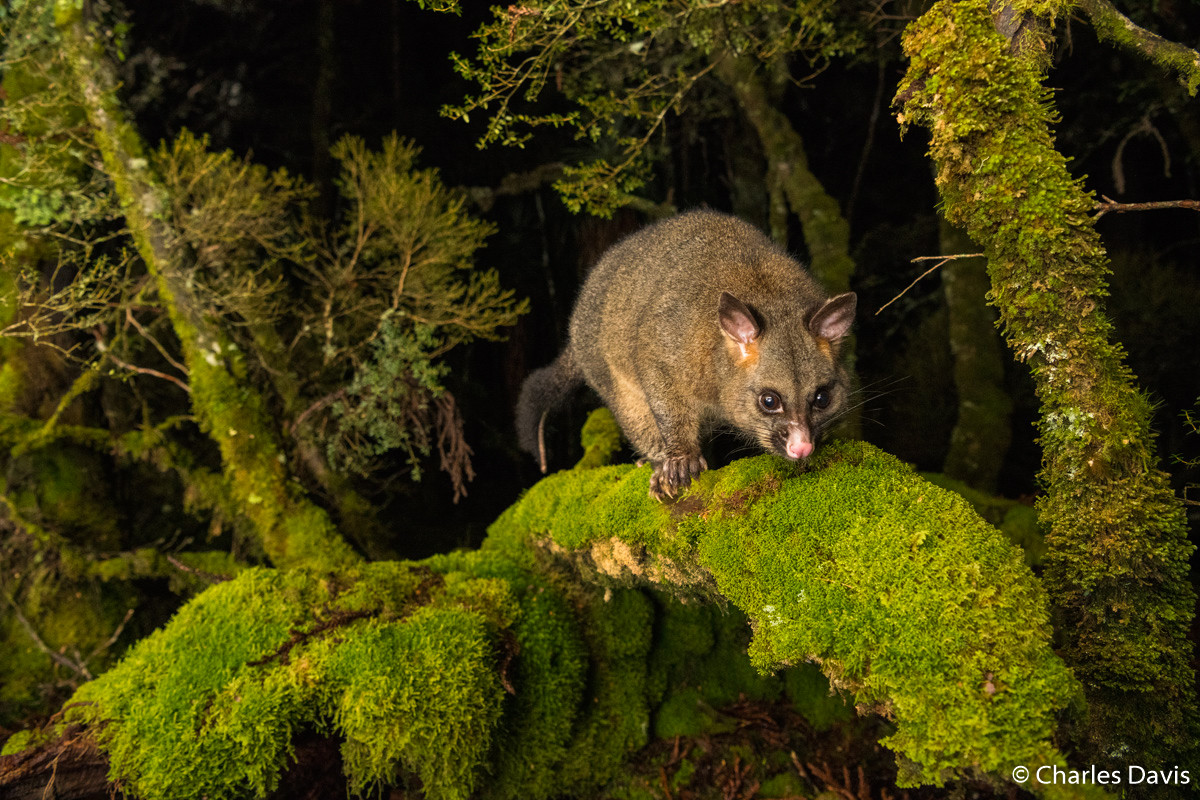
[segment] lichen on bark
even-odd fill
[[[1045,494],[1037,507],[1048,532],[1046,583],[1067,641],[1065,656],[1085,685],[1089,701],[1092,752],[1139,764],[1195,756],[1196,728],[1191,648],[1186,636],[1196,596],[1187,580],[1188,545],[1182,508],[1155,462],[1149,400],[1138,390],[1103,309],[1108,271],[1106,255],[1089,215],[1093,200],[1069,172],[1066,158],[1055,149],[1052,127],[1055,117],[1049,92],[1043,84],[1054,19],[1069,12],[1068,4],[1051,2],[991,8],[984,0],[941,1],[907,28],[903,43],[911,65],[899,91],[901,124],[918,123],[930,129],[930,150],[949,222],[963,226],[988,254],[991,294],[1011,349],[1031,367],[1042,410],[1039,426]]]

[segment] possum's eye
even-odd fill
[[[831,392],[826,388],[822,387],[815,392],[812,403],[813,407],[820,410],[828,407],[831,401]]]
[[[768,413],[776,413],[783,410],[783,403],[779,396],[773,391],[768,390],[761,393],[758,401],[762,410]]]

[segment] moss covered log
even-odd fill
[[[1090,703],[1093,754],[1134,763],[1174,763],[1194,758],[1197,738],[1191,646],[1186,637],[1196,597],[1186,578],[1190,553],[1182,507],[1155,462],[1149,400],[1138,390],[1103,309],[1109,267],[1089,214],[1093,199],[1068,172],[1066,159],[1055,149],[1052,131],[1054,112],[1043,79],[1052,42],[1049,25],[1069,12],[1069,3],[1045,2],[992,8],[985,0],[942,1],[907,29],[903,43],[911,64],[900,91],[901,122],[927,126],[946,215],[986,249],[994,301],[1011,349],[1031,366],[1042,411],[1039,429],[1044,452],[1041,479],[1047,491],[1038,508],[1048,533],[1047,588],[1062,617],[1066,657],[1084,683]]]
[[[1016,549],[956,495],[925,482],[897,460],[860,443],[825,448],[807,473],[770,455],[706,473],[680,502],[666,507],[647,498],[648,469],[623,466],[573,470],[545,478],[493,525],[483,547],[410,563],[378,563],[336,572],[250,570],[189,602],[168,626],[136,646],[119,666],[81,690],[66,710],[67,721],[87,724],[111,759],[113,776],[141,798],[263,796],[277,787],[297,736],[311,730],[339,741],[345,774],[352,792],[381,783],[419,781],[430,798],[559,796],[601,787],[651,737],[703,731],[703,709],[746,696],[777,697],[783,684],[768,673],[812,661],[863,711],[880,712],[895,726],[883,743],[897,753],[904,786],[985,774],[1004,776],[1014,765],[1065,764],[1051,743],[1057,717],[1079,691],[1070,673],[1050,649],[1045,597]],[[724,598],[730,611],[695,600]],[[746,656],[742,637],[746,618],[752,634]]]
[[[749,650],[754,665],[764,672],[814,659],[834,684],[854,692],[858,707],[880,711],[895,721],[897,731],[884,742],[901,757],[903,783],[939,782],[977,770],[1000,774],[1016,764],[1053,760],[1054,710],[1065,707],[1075,684],[1048,646],[1049,628],[1042,591],[1024,565],[1021,554],[956,495],[926,483],[898,461],[862,443],[842,443],[818,452],[810,472],[797,476],[787,463],[767,455],[700,476],[697,487],[671,509],[642,498],[649,468],[611,467],[578,474],[560,473],[541,482],[494,524],[484,550],[519,541],[566,557],[583,570],[626,581],[646,581],[724,598],[746,614],[755,633]]]
[[[202,429],[220,446],[224,474],[235,506],[249,519],[265,552],[277,566],[311,565],[346,566],[358,559],[322,509],[307,499],[291,479],[263,396],[246,379],[245,358],[217,323],[207,317],[190,284],[186,246],[167,221],[166,193],[151,167],[139,135],[127,119],[118,99],[116,76],[93,26],[76,3],[57,3],[55,20],[74,75],[75,91],[136,247],[166,306],[188,370],[192,406]]]
[[[1195,96],[1200,86],[1200,53],[1191,48],[1169,40],[1137,25],[1107,0],[1080,0],[1079,6],[1087,15],[1098,37],[1148,59],[1165,70],[1175,73],[1180,83],[1190,95]]]

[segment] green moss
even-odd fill
[[[629,753],[646,743],[651,710],[646,686],[656,606],[638,590],[603,591],[581,587],[554,570],[534,573],[498,552],[481,551],[434,557],[424,564],[376,563],[336,573],[252,569],[208,590],[183,607],[169,625],[136,645],[118,667],[80,689],[67,708],[68,721],[88,723],[111,761],[112,776],[140,798],[265,796],[277,786],[297,731],[315,729],[340,739],[348,786],[353,793],[367,793],[375,784],[418,779],[429,797],[549,798],[594,788],[616,773]]]
[[[107,472],[104,456],[89,450],[63,444],[34,451],[24,458],[11,460],[8,466],[10,499],[21,515],[38,520],[72,538],[87,541],[94,547],[116,549],[121,539],[117,512],[109,501],[110,486],[104,476]]]
[[[842,443],[824,448],[801,477],[789,463],[768,455],[705,474],[675,506],[662,506],[645,497],[645,473],[621,466],[547,478],[490,529],[497,543],[548,537],[564,549],[622,553],[612,539],[619,536],[628,556],[621,566],[643,580],[666,580],[689,571],[687,552],[694,541],[693,565],[709,571],[720,594],[747,615],[754,632],[748,655],[762,672],[814,658],[834,684],[854,692],[857,703],[887,711],[898,728],[884,743],[915,764],[906,781],[938,782],[977,769],[1002,774],[1014,764],[1061,759],[1049,744],[1057,713],[1075,695],[1077,685],[1050,648],[1045,598],[1018,551],[975,514],[962,498],[924,482],[900,462],[861,443]],[[671,572],[664,566],[663,551],[671,553]],[[623,528],[614,519],[635,520]]]
[[[794,706],[816,731],[829,730],[836,724],[848,721],[854,717],[854,708],[843,696],[832,689],[828,680],[814,664],[803,664],[781,672],[786,693]]]
[[[575,469],[585,469],[608,465],[621,446],[621,431],[610,411],[602,407],[590,413],[581,431],[581,439],[585,454],[576,465]]]
[[[1062,762],[1049,741],[1055,716],[1076,690],[1069,674],[1048,648],[1044,599],[1016,550],[972,512],[964,500],[921,480],[899,462],[860,443],[824,447],[808,473],[768,455],[705,474],[673,507],[646,497],[647,470],[607,467],[547,477],[496,523],[483,549],[434,557],[421,564],[375,563],[333,573],[250,569],[185,604],[172,622],[131,649],[120,665],[80,690],[65,713],[68,722],[87,722],[110,759],[113,776],[141,798],[263,796],[277,786],[297,731],[315,729],[341,740],[348,784],[355,793],[394,779],[418,778],[430,797],[546,798],[588,792],[618,774],[625,759],[657,733],[723,730],[720,708],[740,698],[775,699],[785,687],[796,706],[815,720],[838,718],[822,678],[796,672],[773,678],[770,671],[814,659],[841,690],[891,715],[896,731],[885,742],[913,766],[906,780],[936,782],[980,769],[997,774],[1017,763]],[[682,604],[666,593],[582,583],[572,568],[582,566],[671,589],[678,576],[709,575],[707,583],[736,608]]]
[[[140,578],[167,578],[170,591],[177,595],[191,595],[207,588],[215,582],[233,577],[248,567],[229,553],[217,551],[174,553],[168,559],[166,554],[154,548],[139,548],[113,557],[95,560],[85,560],[74,567],[79,573],[104,582],[122,582]]]
[[[80,689],[67,711],[68,721],[90,722],[111,760],[113,778],[125,781],[140,798],[264,796],[276,786],[296,732],[305,726],[332,731],[341,736],[348,783],[355,793],[392,776],[397,768],[422,779],[429,797],[464,798],[474,789],[502,705],[493,656],[498,621],[511,620],[514,604],[491,582],[475,583],[481,597],[500,602],[487,613],[463,605],[465,583],[453,581],[451,591],[428,570],[396,564],[377,564],[339,576],[253,569],[206,592],[180,610],[170,626],[140,642],[116,669]]]
[[[375,782],[390,781],[398,763],[421,779],[426,797],[466,799],[475,787],[477,775],[489,752],[492,734],[499,716],[502,691],[493,669],[491,629],[485,616],[455,608],[421,608],[402,625],[371,622],[332,654],[322,683],[335,708],[334,725],[345,738],[342,751],[351,792],[357,794]]]
[[[606,782],[616,773],[627,754],[648,742],[650,710],[645,691],[647,663],[651,642],[653,606],[645,596],[635,591],[619,591],[606,595],[596,592],[585,608],[581,624],[584,641],[593,658],[574,734],[559,768],[556,793],[569,794]]]
[[[0,757],[16,754],[26,749],[37,746],[40,742],[37,730],[20,730],[8,737],[4,744],[0,749]]]
[[[684,604],[666,594],[658,596],[658,623],[655,630],[655,642],[650,664],[650,697],[661,704],[654,710],[653,733],[659,738],[717,733],[736,727],[735,721],[722,716],[720,709],[741,700],[774,700],[780,696],[783,684],[778,677],[760,674],[753,666],[746,652],[750,637],[745,616],[736,609],[692,602]]]
[[[974,489],[961,481],[938,473],[922,473],[923,478],[938,486],[957,493],[970,503],[976,512],[988,522],[998,528],[1016,545],[1024,550],[1026,563],[1031,566],[1041,565],[1047,550],[1044,533],[1039,523],[1035,507]]]
[[[804,783],[795,772],[783,772],[766,779],[760,786],[756,796],[764,798],[787,798],[804,797],[806,790]]]
[[[9,725],[22,721],[25,715],[45,713],[47,702],[58,702],[85,676],[57,662],[45,649],[64,655],[83,669],[98,673],[111,663],[114,650],[107,643],[135,601],[132,590],[122,586],[102,586],[94,581],[66,577],[49,568],[30,564],[23,573],[12,576],[11,589],[21,593],[1,599],[6,609],[0,617],[0,724]],[[15,613],[8,600],[17,603]],[[25,622],[17,618],[18,611]]]

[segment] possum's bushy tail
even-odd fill
[[[537,458],[542,472],[547,472],[547,464],[543,432],[545,416],[551,411],[563,404],[584,381],[583,375],[576,366],[569,345],[554,362],[531,373],[523,383],[517,404],[515,422],[519,446]]]

